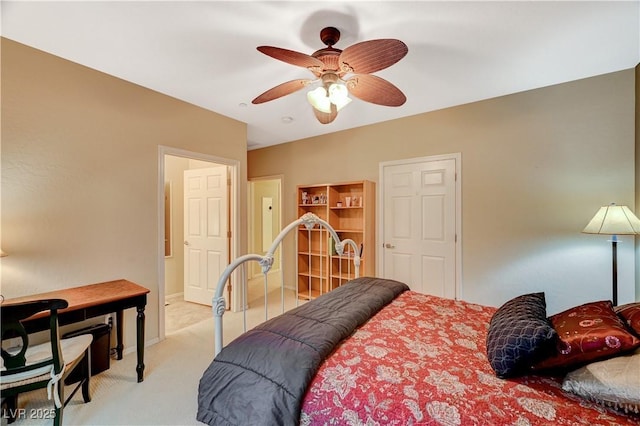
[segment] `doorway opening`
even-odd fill
[[[266,254],[274,239],[282,229],[282,204],[281,200],[282,182],[282,175],[248,179],[248,193],[249,197],[248,208],[249,215],[248,226],[249,239],[248,244],[248,249],[250,253]],[[282,273],[282,244],[274,254],[274,265],[268,273],[267,288],[264,288],[264,278],[260,265],[256,262],[249,262],[247,276],[248,280],[247,289],[247,303],[251,306],[253,301],[259,301],[258,304],[262,305],[265,291],[269,293],[283,286]]]
[[[238,253],[239,243],[237,239],[239,232],[238,204],[239,196],[238,174],[239,166],[237,161],[166,147],[159,147],[159,219],[160,232],[158,269],[159,283],[159,336],[161,340],[169,333],[211,317],[211,302],[221,271]],[[230,305],[234,306],[236,295],[231,291],[227,294]]]

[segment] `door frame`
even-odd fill
[[[157,235],[158,241],[157,265],[158,283],[158,332],[160,341],[165,339],[165,267],[164,244],[164,197],[165,159],[167,155],[209,162],[228,166],[230,171],[230,195],[229,202],[231,226],[231,239],[229,255],[231,259],[238,258],[240,247],[240,210],[239,206],[240,196],[240,161],[172,147],[158,145],[158,180],[157,193],[158,231]],[[232,291],[230,305],[237,307],[238,297],[237,291]]]
[[[376,243],[381,249],[377,250],[376,269],[376,276],[384,276],[384,259],[385,251],[382,246],[384,243],[384,199],[385,195],[384,190],[385,185],[384,176],[385,167],[411,164],[426,163],[431,161],[454,160],[456,173],[455,184],[455,233],[456,237],[455,252],[455,279],[456,299],[463,300],[462,269],[462,196],[461,190],[462,168],[461,153],[454,153],[405,159],[382,162],[379,163],[379,179],[377,203],[376,209],[378,213],[377,218]]]

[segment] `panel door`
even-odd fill
[[[186,170],[184,174],[184,300],[211,306],[218,279],[229,260],[228,211],[227,166],[219,166],[210,168]]]
[[[383,170],[384,187],[383,202],[384,215],[383,232],[383,277],[405,282],[413,291],[450,298],[456,298],[456,184],[456,164],[455,159],[438,160],[385,166]]]

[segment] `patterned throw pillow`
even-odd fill
[[[639,337],[640,335],[640,302],[631,303],[615,307],[614,310]]]
[[[496,311],[490,322],[487,337],[487,354],[489,361],[497,376],[503,378],[517,376],[528,372],[532,364],[548,354],[555,344],[556,334],[546,315],[546,303],[544,293],[540,292],[519,296],[507,302]]]
[[[534,366],[534,370],[566,370],[574,368],[592,361],[609,358],[640,346],[640,340],[628,331],[624,323],[613,310],[611,301],[600,301],[585,304],[575,307],[550,317],[551,322],[558,335],[556,354],[542,361]]]
[[[563,390],[574,393],[584,398],[627,412],[640,413],[640,349],[633,354],[620,356],[602,361],[594,362],[568,373],[565,378],[562,386]]]

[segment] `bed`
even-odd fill
[[[200,380],[197,420],[212,425],[270,425],[274,424],[333,425],[638,425],[640,418],[634,403],[608,404],[566,390],[567,378],[556,369],[522,370],[503,370],[504,353],[496,362],[495,353],[488,350],[491,342],[505,340],[501,330],[517,323],[510,315],[531,315],[531,306],[521,307],[522,298],[498,308],[421,294],[410,290],[404,283],[372,277],[358,277],[342,286],[265,322],[243,334],[222,349],[220,336],[216,335],[216,356]],[[615,342],[622,358],[633,360],[622,375],[627,380],[629,375],[640,374],[640,369],[633,367],[640,356],[631,352],[640,345],[640,339]],[[558,340],[554,327],[562,327],[544,317],[551,330],[539,333],[547,342],[544,346],[545,358],[537,348],[536,366],[549,360]],[[269,265],[271,250],[264,256],[251,255],[227,268],[228,273],[250,259]],[[296,221],[288,230],[310,225],[330,227],[319,219],[307,217]],[[526,299],[541,300],[540,292]],[[222,314],[218,308],[215,314],[221,324]],[[219,280],[223,288],[228,274]],[[631,394],[640,390],[631,384]],[[223,328],[217,325],[216,334]]]

